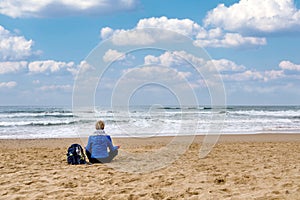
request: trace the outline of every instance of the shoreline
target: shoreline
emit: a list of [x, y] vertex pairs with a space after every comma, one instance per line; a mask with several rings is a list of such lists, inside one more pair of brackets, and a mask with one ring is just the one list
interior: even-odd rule
[[[33, 148], [48, 148], [52, 149], [59, 148], [68, 148], [72, 143], [77, 143], [84, 147], [87, 143], [88, 138], [38, 138], [36, 139], [0, 139], [0, 145], [4, 148], [10, 149]], [[236, 135], [238, 134], [228, 135], [220, 135], [215, 145], [229, 143], [229, 144], [252, 143], [284, 143], [293, 142], [300, 143], [300, 134], [277, 134], [244, 134]], [[124, 137], [120, 138], [116, 137], [112, 137], [114, 145], [121, 145], [122, 148], [129, 149], [133, 146], [138, 146], [142, 148], [145, 146], [155, 146], [159, 145], [161, 147], [165, 146], [170, 143], [175, 136], [158, 136], [154, 137], [141, 138], [128, 137]], [[196, 135], [190, 143], [189, 146], [194, 145], [202, 145], [205, 136], [201, 135]], [[176, 138], [184, 137], [188, 138], [191, 136], [176, 136]]]
[[[219, 136], [219, 141], [224, 142], [224, 141], [228, 141], [229, 138], [236, 138], [238, 142], [240, 140], [244, 141], [245, 139], [246, 138], [252, 140], [258, 137], [262, 139], [266, 140], [270, 139], [270, 141], [277, 139], [285, 141], [292, 141], [289, 139], [294, 139], [299, 140], [300, 138], [300, 132], [290, 133], [292, 132], [286, 133], [280, 132], [276, 133], [272, 132], [273, 133], [264, 133], [242, 134], [244, 133], [238, 134], [213, 134], [207, 135], [203, 134], [193, 135], [176, 135], [146, 136], [135, 137], [129, 136], [115, 136], [111, 135], [112, 138], [120, 140], [125, 139], [138, 139], [142, 140], [160, 138], [164, 138], [185, 137], [194, 137], [194, 139], [202, 139], [207, 136]], [[0, 138], [0, 141], [17, 140], [22, 140], [26, 141], [33, 140], [68, 140], [85, 139], [89, 137], [45, 137], [43, 138]]]

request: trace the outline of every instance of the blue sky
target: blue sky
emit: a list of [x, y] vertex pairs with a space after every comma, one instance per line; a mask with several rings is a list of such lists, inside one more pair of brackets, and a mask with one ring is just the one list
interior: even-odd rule
[[[126, 36], [134, 35], [136, 29], [149, 28], [157, 28], [170, 30], [188, 36], [199, 49], [204, 48], [211, 58], [211, 62], [203, 65], [214, 64], [223, 80], [228, 104], [263, 105], [299, 105], [300, 99], [300, 1], [285, 0], [215, 1], [169, 1], [115, 0], [111, 1], [99, 0], [78, 1], [58, 0], [41, 1], [37, 3], [32, 0], [23, 1], [13, 0], [0, 0], [0, 105], [71, 105], [73, 88], [77, 73], [84, 65], [84, 60], [98, 44], [108, 39], [121, 38], [121, 42], [130, 41]], [[146, 65], [142, 69], [132, 72], [127, 78], [138, 80], [146, 73], [153, 75], [157, 81], [166, 76], [171, 75], [175, 80], [168, 80], [170, 85], [182, 78], [186, 79], [194, 89], [199, 99], [199, 104], [210, 104], [209, 93], [196, 72], [178, 60], [178, 56], [191, 57], [187, 52], [173, 52], [147, 51], [126, 55], [111, 48], [107, 55], [107, 59], [119, 57], [111, 66], [99, 84], [95, 101], [108, 104], [115, 84], [123, 77], [124, 83], [129, 84], [125, 74], [137, 66]], [[174, 103], [174, 96], [165, 88], [146, 86], [134, 94], [130, 100], [139, 104], [147, 104]], [[157, 64], [167, 67], [161, 75], [155, 74]], [[133, 42], [144, 42], [142, 37]], [[150, 39], [157, 40], [153, 34]]]

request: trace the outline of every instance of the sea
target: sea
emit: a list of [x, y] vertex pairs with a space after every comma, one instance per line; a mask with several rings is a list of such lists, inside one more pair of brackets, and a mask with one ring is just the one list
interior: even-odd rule
[[113, 137], [146, 137], [176, 135], [200, 135], [213, 134], [213, 132], [218, 132], [218, 134], [248, 134], [271, 133], [300, 133], [300, 106], [232, 106], [222, 107], [198, 106], [170, 106], [153, 105], [149, 106], [109, 107], [97, 107], [90, 109], [75, 111], [70, 107], [56, 106], [0, 106], [0, 139], [26, 139], [49, 138], [62, 138], [85, 137], [93, 133], [95, 129], [95, 124], [97, 120], [102, 120], [106, 123], [105, 131]]

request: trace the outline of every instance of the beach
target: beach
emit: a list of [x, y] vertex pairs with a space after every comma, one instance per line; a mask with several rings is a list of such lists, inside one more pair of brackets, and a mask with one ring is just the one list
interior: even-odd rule
[[126, 159], [125, 155], [129, 152], [138, 154], [157, 150], [167, 145], [173, 137], [158, 137], [141, 139], [127, 138], [113, 138], [113, 143], [122, 145], [118, 155], [111, 164], [75, 165], [68, 165], [66, 161], [67, 148], [73, 143], [78, 143], [84, 146], [83, 140], [77, 138], [5, 140], [0, 140], [1, 177], [0, 182], [0, 199], [300, 199], [300, 134], [255, 134], [251, 135], [223, 135], [208, 155], [204, 159], [199, 159], [199, 151], [204, 136], [197, 136], [194, 141], [184, 153], [173, 162], [157, 170], [142, 172], [127, 172], [114, 167], [135, 161]]

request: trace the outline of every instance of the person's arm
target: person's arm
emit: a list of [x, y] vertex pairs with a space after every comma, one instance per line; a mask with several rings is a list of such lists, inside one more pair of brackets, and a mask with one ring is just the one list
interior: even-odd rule
[[111, 135], [106, 135], [106, 136], [112, 143], [112, 140], [110, 136]]
[[120, 147], [118, 146], [113, 146], [111, 139], [110, 141], [106, 136], [107, 140], [107, 144], [110, 150], [110, 151], [114, 151]]

